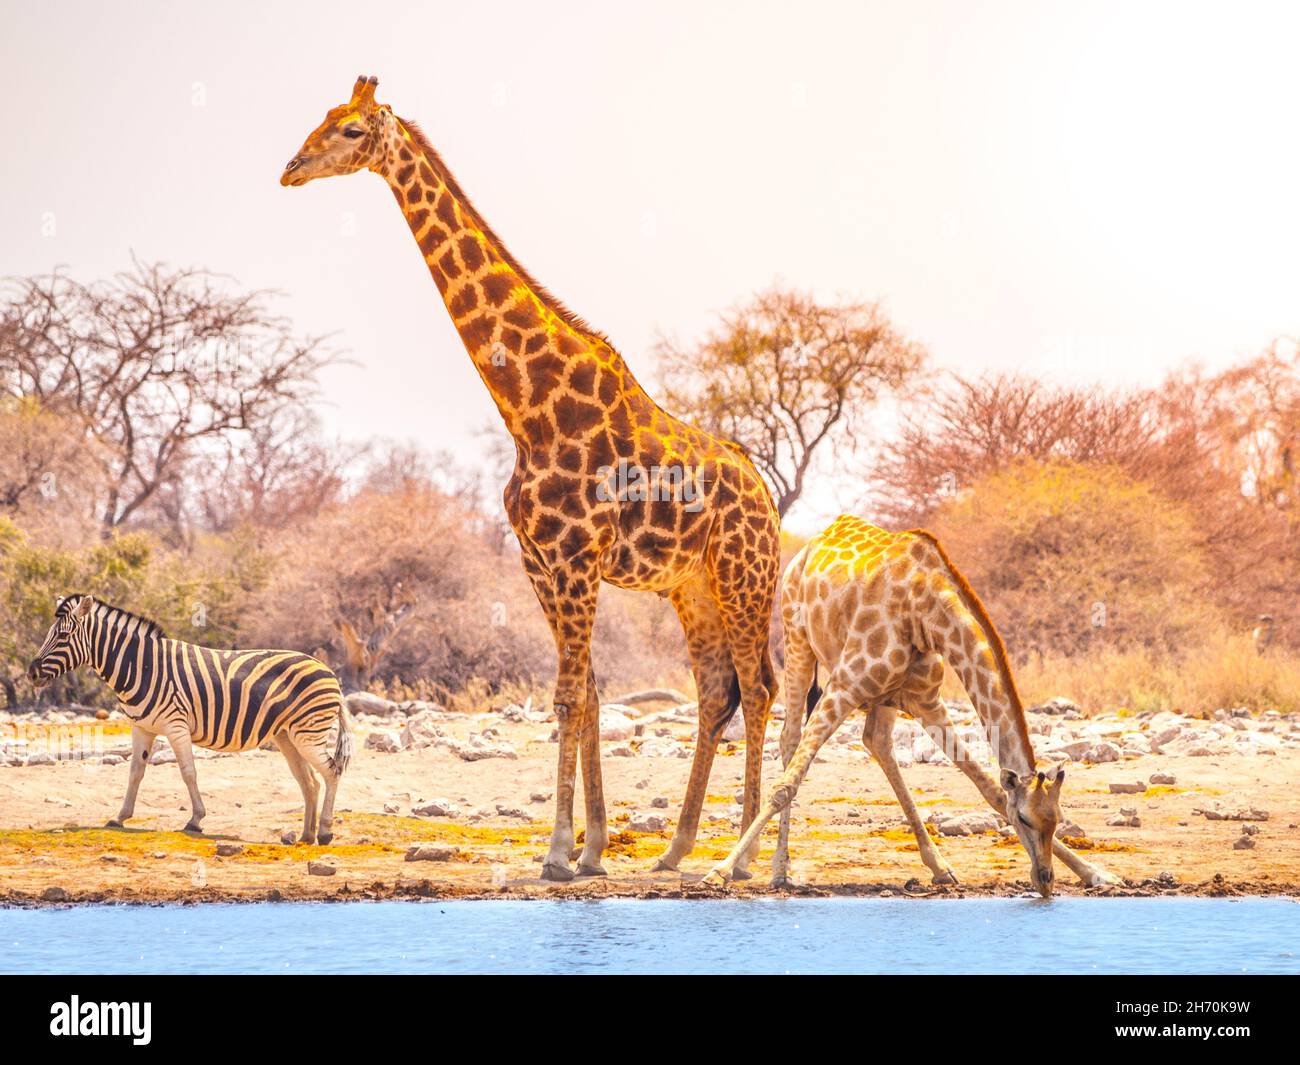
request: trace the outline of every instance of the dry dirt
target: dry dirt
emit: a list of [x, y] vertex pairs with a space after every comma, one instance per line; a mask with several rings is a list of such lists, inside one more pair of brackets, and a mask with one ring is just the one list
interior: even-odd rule
[[[300, 794], [280, 754], [260, 751], [199, 761], [199, 782], [209, 811], [201, 837], [177, 832], [189, 817], [187, 796], [174, 763], [149, 767], [133, 819], [124, 830], [101, 827], [118, 812], [128, 768], [78, 761], [0, 769], [0, 904], [309, 899], [329, 900], [401, 896], [496, 897], [676, 896], [713, 893], [699, 879], [735, 842], [744, 743], [726, 743], [715, 764], [696, 851], [675, 875], [648, 871], [668, 840], [685, 787], [690, 760], [675, 757], [611, 756], [608, 742], [603, 772], [614, 840], [604, 862], [610, 876], [558, 885], [537, 878], [551, 823], [552, 794], [555, 752], [547, 724], [494, 724], [520, 757], [464, 761], [445, 746], [388, 754], [360, 748], [341, 785], [335, 841], [327, 847], [281, 844], [282, 833], [300, 827]], [[1126, 880], [1119, 893], [1293, 894], [1300, 883], [1300, 801], [1294, 783], [1300, 764], [1300, 751], [1288, 749], [1271, 756], [1182, 757], [1150, 755], [1109, 764], [1072, 766], [1063, 800], [1067, 816], [1087, 830], [1090, 857]], [[792, 837], [793, 871], [806, 893], [1006, 895], [1029, 889], [1023, 848], [993, 832], [940, 839], [939, 845], [962, 882], [957, 888], [933, 888], [889, 786], [858, 743], [820, 757], [799, 795]], [[987, 810], [971, 783], [952, 766], [917, 764], [904, 771], [919, 804], [959, 812]], [[1253, 849], [1234, 849], [1241, 823], [1209, 820], [1193, 811], [1212, 801], [1267, 810]], [[774, 825], [754, 865], [755, 879], [727, 888], [728, 893], [767, 893]], [[1173, 773], [1178, 782], [1137, 795], [1110, 795], [1109, 782], [1147, 780], [1154, 772]], [[426, 840], [459, 848], [448, 862], [405, 862], [407, 846]], [[411, 807], [444, 797], [461, 808], [455, 820], [410, 816]], [[661, 815], [670, 823], [663, 832], [633, 832], [625, 826], [633, 813]], [[1137, 807], [1141, 827], [1106, 827], [1120, 807]], [[1058, 862], [1058, 889], [1069, 895], [1085, 890]], [[335, 875], [309, 874], [312, 860], [333, 863]], [[217, 856], [223, 842], [244, 845], [237, 856]], [[773, 780], [780, 763], [765, 762], [765, 780]], [[689, 740], [692, 728], [681, 723], [672, 734]], [[667, 798], [668, 809], [651, 808], [654, 797]], [[470, 720], [449, 730], [469, 733]]]

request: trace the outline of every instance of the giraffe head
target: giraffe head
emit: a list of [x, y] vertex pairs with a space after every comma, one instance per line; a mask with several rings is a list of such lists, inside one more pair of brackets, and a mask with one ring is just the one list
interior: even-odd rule
[[300, 149], [285, 167], [280, 180], [283, 186], [299, 186], [317, 178], [348, 174], [378, 166], [385, 157], [394, 122], [390, 107], [376, 103], [374, 97], [378, 78], [360, 76], [355, 83], [350, 101], [328, 111], [324, 120], [307, 138]]
[[1053, 886], [1052, 851], [1056, 827], [1061, 819], [1060, 796], [1065, 774], [1064, 766], [1059, 766], [1049, 774], [1043, 772], [1022, 776], [1010, 770], [1002, 771], [1001, 782], [1007, 794], [1007, 818], [1014, 827], [1031, 860], [1031, 883], [1045, 898], [1051, 895]]
[[73, 671], [89, 659], [88, 618], [95, 601], [91, 595], [71, 595], [60, 600], [57, 606], [54, 621], [38, 652], [29, 665], [27, 675], [34, 687], [41, 688], [65, 673]]

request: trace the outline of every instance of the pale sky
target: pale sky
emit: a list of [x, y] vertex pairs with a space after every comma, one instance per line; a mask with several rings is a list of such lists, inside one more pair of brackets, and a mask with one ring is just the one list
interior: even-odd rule
[[[301, 332], [330, 333], [361, 365], [329, 371], [324, 422], [336, 435], [404, 437], [472, 463], [481, 459], [480, 429], [496, 417], [383, 181], [370, 173], [282, 189], [279, 171], [329, 107], [345, 102], [358, 72], [379, 76], [378, 99], [424, 127], [481, 211], [530, 271], [611, 338], [647, 386], [658, 377], [648, 352], [658, 331], [692, 338], [723, 308], [777, 279], [829, 296], [882, 299], [900, 327], [927, 345], [940, 365], [968, 372], [1015, 368], [1072, 381], [1152, 382], [1189, 357], [1215, 367], [1300, 330], [1300, 138], [1297, 134], [1299, 9], [1280, 5], [981, 3], [372, 3], [0, 3], [0, 65], [8, 85], [0, 210], [0, 274], [29, 274], [64, 264], [85, 280], [124, 268], [131, 254], [230, 273], [245, 285], [280, 288]], [[794, 523], [809, 528], [853, 501], [851, 492], [826, 481]]]

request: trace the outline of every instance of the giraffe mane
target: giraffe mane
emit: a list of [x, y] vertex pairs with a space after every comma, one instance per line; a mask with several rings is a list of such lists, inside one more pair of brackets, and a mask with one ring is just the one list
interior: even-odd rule
[[992, 649], [998, 673], [1012, 705], [1023, 724], [1024, 720], [1023, 704], [1010, 669], [1008, 653], [1001, 637], [979, 596], [961, 572], [950, 559], [938, 538], [925, 529], [910, 530], [908, 534], [922, 538], [934, 547], [953, 579], [966, 605], [984, 631]]
[[483, 234], [506, 263], [544, 304], [573, 329], [606, 345], [610, 343], [607, 336], [593, 327], [583, 318], [571, 310], [528, 272], [509, 251], [467, 196], [453, 174], [416, 122], [399, 117], [399, 121], [411, 136], [475, 226]]
[[[94, 596], [90, 596], [98, 605], [118, 616], [141, 623], [145, 636], [156, 636], [160, 638], [165, 638], [165, 632], [158, 623], [144, 616], [106, 602]], [[73, 593], [63, 598], [56, 609], [56, 618], [60, 618], [66, 615], [70, 609], [73, 602], [88, 595], [88, 593]]]

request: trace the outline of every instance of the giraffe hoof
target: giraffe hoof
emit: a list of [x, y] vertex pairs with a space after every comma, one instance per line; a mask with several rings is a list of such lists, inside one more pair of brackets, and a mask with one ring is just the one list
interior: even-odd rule
[[566, 882], [574, 879], [574, 872], [566, 866], [548, 862], [543, 865], [541, 876], [543, 880], [562, 882]]
[[124, 822], [120, 819], [114, 818], [106, 821], [106, 827], [113, 828], [124, 828]]
[[666, 858], [660, 857], [651, 868], [651, 872], [679, 872], [678, 867], [676, 863], [669, 862]]
[[932, 884], [937, 885], [951, 885], [955, 886], [959, 884], [958, 877], [950, 870], [934, 873], [932, 877]]
[[576, 870], [576, 877], [604, 877], [608, 876], [607, 871], [599, 864], [591, 865], [579, 863]]
[[772, 878], [769, 885], [772, 889], [789, 891], [794, 890], [796, 886], [793, 880], [786, 875], [780, 875]]
[[302, 834], [297, 841], [300, 844], [315, 845], [317, 841], [315, 837], [307, 834]]
[[321, 846], [328, 845], [334, 837], [332, 833], [322, 833], [318, 835], [317, 842]]
[[706, 886], [716, 888], [722, 888], [726, 886], [727, 879], [718, 869], [713, 869], [703, 878], [702, 883]]
[[186, 833], [197, 834], [202, 834], [202, 830], [201, 825], [191, 821], [185, 825], [181, 831]]
[[732, 873], [730, 878], [734, 881], [741, 881], [748, 880], [753, 878], [753, 874], [746, 869], [737, 868]]

